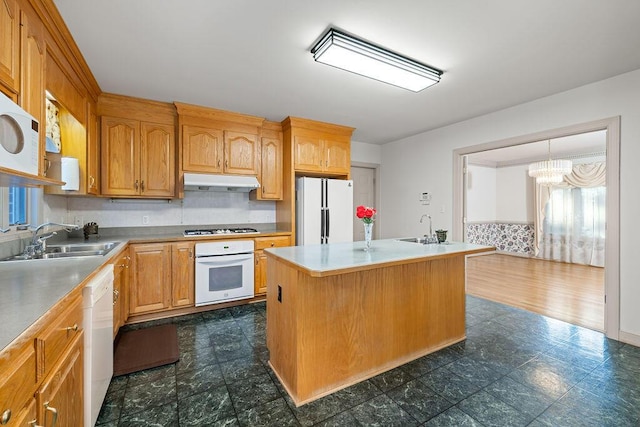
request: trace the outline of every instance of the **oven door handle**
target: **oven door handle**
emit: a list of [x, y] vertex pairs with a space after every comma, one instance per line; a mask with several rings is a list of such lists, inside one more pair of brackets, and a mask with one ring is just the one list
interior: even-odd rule
[[219, 256], [204, 256], [196, 257], [196, 263], [203, 265], [222, 266], [236, 264], [243, 261], [249, 260], [253, 261], [254, 256], [252, 252], [249, 254], [242, 254]]

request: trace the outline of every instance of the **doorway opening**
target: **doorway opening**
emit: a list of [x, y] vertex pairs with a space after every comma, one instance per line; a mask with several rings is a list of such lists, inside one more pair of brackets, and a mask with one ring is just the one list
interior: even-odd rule
[[[571, 126], [464, 148], [454, 151], [454, 220], [453, 231], [454, 239], [463, 241], [468, 233], [468, 227], [473, 224], [468, 221], [466, 208], [468, 184], [465, 179], [465, 172], [469, 166], [467, 162], [469, 158], [484, 159], [493, 150], [502, 149], [506, 151], [525, 150], [531, 143], [552, 141], [563, 138], [580, 139], [577, 135], [598, 134], [604, 135], [605, 149], [602, 154], [606, 156], [606, 199], [605, 206], [607, 222], [604, 243], [604, 271], [602, 275], [604, 279], [603, 294], [600, 298], [603, 309], [603, 327], [594, 327], [594, 329], [602, 329], [609, 338], [618, 339], [619, 333], [619, 176], [619, 132], [620, 122], [618, 117]], [[521, 280], [535, 276], [535, 271], [531, 270], [527, 273], [520, 270]], [[588, 151], [597, 155], [599, 150], [588, 147], [583, 140], [583, 154]], [[519, 168], [526, 168], [526, 163], [542, 159], [523, 158]], [[532, 200], [535, 198], [521, 194], [523, 200]], [[577, 272], [568, 272], [568, 277], [578, 276]], [[519, 224], [525, 229], [529, 224]], [[514, 206], [512, 203], [508, 208], [513, 210]], [[527, 258], [533, 254], [523, 254]], [[561, 154], [553, 157], [562, 158]], [[597, 275], [593, 280], [598, 281]], [[511, 228], [518, 229], [518, 225]], [[517, 166], [511, 169], [517, 170]], [[566, 264], [570, 267], [574, 264]]]
[[[377, 180], [378, 168], [370, 165], [351, 165], [351, 177], [354, 189], [353, 194], [353, 204], [354, 208], [361, 205], [375, 208], [377, 199], [376, 195], [378, 190], [376, 186]], [[362, 225], [362, 221], [356, 217], [354, 211], [353, 220], [353, 241], [364, 241], [364, 229]], [[378, 235], [379, 227], [373, 227], [373, 240]]]

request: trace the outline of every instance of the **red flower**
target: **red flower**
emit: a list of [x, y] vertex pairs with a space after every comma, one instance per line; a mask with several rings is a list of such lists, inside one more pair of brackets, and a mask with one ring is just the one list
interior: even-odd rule
[[361, 205], [356, 208], [356, 214], [357, 218], [361, 219], [366, 223], [371, 223], [373, 220], [373, 218], [377, 212], [375, 208], [363, 206]]

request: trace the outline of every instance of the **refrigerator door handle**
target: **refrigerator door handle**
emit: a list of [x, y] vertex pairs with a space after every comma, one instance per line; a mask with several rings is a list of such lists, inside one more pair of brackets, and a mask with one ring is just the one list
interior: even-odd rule
[[321, 212], [320, 221], [321, 222], [320, 227], [320, 244], [325, 243], [325, 212], [324, 208], [321, 208]]
[[326, 243], [330, 243], [328, 242], [330, 235], [330, 213], [329, 208], [326, 208], [325, 211], [325, 226], [326, 228], [325, 233], [325, 237]]

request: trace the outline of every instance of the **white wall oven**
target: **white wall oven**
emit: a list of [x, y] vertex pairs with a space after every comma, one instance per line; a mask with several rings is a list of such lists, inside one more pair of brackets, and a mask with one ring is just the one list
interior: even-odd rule
[[254, 297], [254, 240], [230, 240], [212, 242], [196, 243], [195, 248], [196, 257], [195, 262], [195, 306], [201, 306], [210, 304], [250, 298]]
[[37, 120], [6, 96], [0, 92], [0, 167], [14, 170], [20, 172], [34, 175], [38, 175], [39, 149], [39, 124]]

